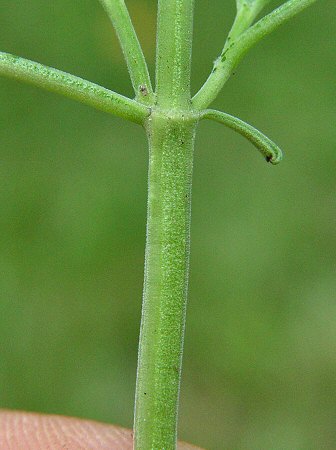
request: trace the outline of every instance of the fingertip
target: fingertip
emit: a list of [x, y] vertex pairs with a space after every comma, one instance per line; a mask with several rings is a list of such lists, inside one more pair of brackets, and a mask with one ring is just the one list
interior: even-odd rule
[[0, 414], [0, 448], [3, 450], [52, 450], [64, 449], [69, 450], [93, 450], [97, 449], [106, 450], [122, 449], [123, 450], [132, 450], [132, 443], [133, 439], [131, 431], [123, 428], [87, 420], [53, 415], [45, 415], [33, 413], [2, 411]]
[[[133, 435], [132, 431], [121, 427], [83, 419], [54, 415], [46, 415], [42, 414], [2, 410], [0, 413], [0, 450], [7, 450], [106, 450], [133, 450]], [[197, 450], [197, 448], [188, 444], [180, 443], [178, 447], [179, 450]]]

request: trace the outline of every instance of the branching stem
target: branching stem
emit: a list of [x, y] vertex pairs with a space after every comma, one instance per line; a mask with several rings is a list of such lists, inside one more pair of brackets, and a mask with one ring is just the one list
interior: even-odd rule
[[178, 409], [187, 297], [190, 243], [191, 194], [194, 139], [198, 120], [210, 119], [226, 125], [251, 141], [269, 162], [276, 164], [281, 160], [282, 154], [278, 146], [261, 132], [237, 118], [225, 113], [206, 108], [216, 97], [243, 55], [263, 37], [316, 0], [289, 0], [253, 25], [258, 14], [270, 0], [236, 0], [237, 16], [220, 57], [216, 61], [211, 75], [197, 94], [191, 99], [190, 86], [193, 14], [194, 0], [158, 0], [158, 19], [156, 69], [156, 92], [153, 93], [145, 59], [125, 4], [123, 0], [100, 0], [112, 20], [122, 47], [137, 99], [132, 100], [98, 85], [70, 74], [0, 51], [0, 75], [15, 78], [63, 95], [93, 107], [143, 125], [146, 130], [149, 143], [149, 175], [146, 252], [143, 303], [140, 335], [134, 422], [135, 428], [134, 450], [174, 450], [176, 446]]
[[269, 34], [281, 25], [310, 5], [317, 0], [288, 0], [286, 3], [279, 7], [269, 14], [261, 19], [255, 24], [238, 37], [236, 41], [230, 42], [229, 47], [225, 48], [220, 56], [215, 62], [212, 72], [203, 86], [193, 98], [193, 103], [194, 107], [201, 110], [208, 107], [212, 101], [216, 98], [222, 88], [241, 59], [248, 50], [265, 36]]

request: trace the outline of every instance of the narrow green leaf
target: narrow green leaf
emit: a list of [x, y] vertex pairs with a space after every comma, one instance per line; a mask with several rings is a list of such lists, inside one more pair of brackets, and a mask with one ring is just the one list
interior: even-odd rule
[[254, 127], [239, 119], [223, 112], [209, 109], [204, 111], [201, 115], [201, 119], [209, 119], [225, 125], [243, 136], [251, 142], [260, 152], [264, 156], [266, 160], [274, 165], [278, 164], [282, 159], [282, 150], [271, 140], [269, 138]]
[[110, 113], [137, 123], [142, 124], [145, 118], [149, 115], [149, 111], [144, 105], [91, 82], [62, 71], [16, 56], [6, 53], [0, 51], [0, 75], [26, 82], [53, 92], [58, 93], [100, 110]]

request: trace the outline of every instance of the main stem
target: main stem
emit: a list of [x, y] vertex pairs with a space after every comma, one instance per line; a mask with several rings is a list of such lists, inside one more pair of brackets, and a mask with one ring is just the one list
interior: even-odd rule
[[145, 124], [149, 142], [149, 181], [145, 272], [143, 302], [139, 349], [135, 410], [135, 430], [134, 449], [139, 450], [172, 450], [176, 449], [177, 431], [177, 421], [186, 310], [190, 243], [191, 192], [194, 138], [198, 116], [192, 111], [190, 93], [190, 72], [193, 8], [193, 0], [159, 0], [158, 15], [156, 90], [157, 102]]
[[149, 189], [144, 293], [139, 352], [136, 400], [135, 427], [135, 448], [143, 450], [152, 449], [172, 450], [176, 447], [177, 416], [182, 360], [186, 307], [189, 259], [191, 188], [195, 122], [192, 118], [184, 122], [179, 119], [169, 120], [165, 117], [153, 115], [148, 124], [148, 132], [150, 148], [149, 177]]

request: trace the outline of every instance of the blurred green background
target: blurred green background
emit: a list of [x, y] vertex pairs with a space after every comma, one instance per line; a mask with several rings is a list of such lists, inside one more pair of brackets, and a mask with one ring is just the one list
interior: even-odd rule
[[[321, 0], [251, 50], [215, 103], [216, 107], [240, 117], [260, 128], [283, 147], [286, 160], [278, 167], [269, 166], [246, 140], [212, 121], [201, 123], [196, 146], [194, 175], [191, 276], [180, 415], [180, 437], [208, 449], [243, 450], [311, 450], [336, 448], [336, 179], [335, 175], [336, 111], [335, 9], [333, 0]], [[147, 164], [146, 138], [141, 128], [63, 98], [13, 81], [0, 79], [0, 293], [0, 407], [87, 417], [131, 427], [142, 289], [146, 210]], [[0, 0], [0, 49], [79, 75], [127, 95], [133, 95], [122, 55], [109, 21], [97, 1]], [[234, 15], [234, 0], [196, 1], [193, 90], [201, 86], [219, 52]], [[127, 1], [153, 74], [155, 47], [156, 0], [131, 0]]]

